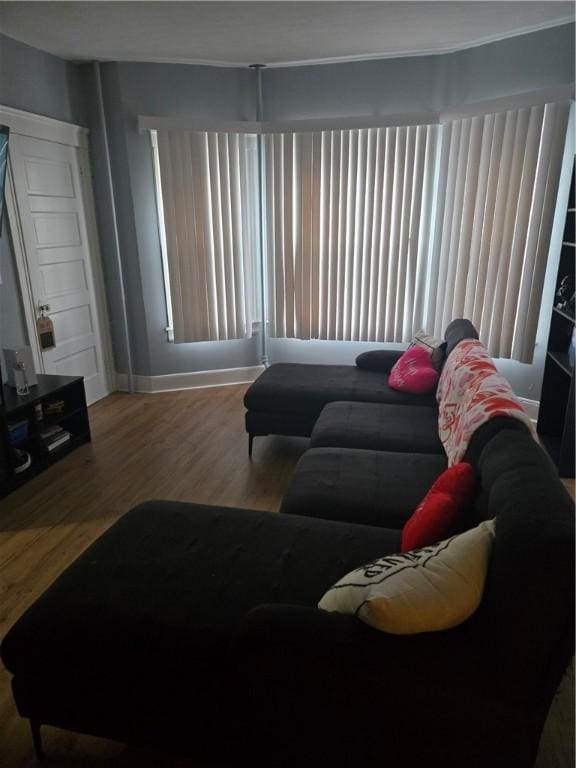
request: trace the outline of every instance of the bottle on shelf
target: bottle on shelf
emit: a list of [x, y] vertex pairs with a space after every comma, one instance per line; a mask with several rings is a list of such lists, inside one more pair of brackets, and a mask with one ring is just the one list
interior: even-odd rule
[[30, 391], [25, 367], [23, 362], [19, 361], [14, 364], [14, 380], [15, 382], [17, 395], [22, 396], [29, 395]]

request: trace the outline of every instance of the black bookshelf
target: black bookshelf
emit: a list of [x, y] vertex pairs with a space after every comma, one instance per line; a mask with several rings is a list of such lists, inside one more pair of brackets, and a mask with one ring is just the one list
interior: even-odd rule
[[[90, 441], [90, 429], [83, 381], [83, 377], [72, 377], [48, 375], [38, 375], [38, 384], [31, 387], [29, 395], [19, 396], [14, 388], [3, 386], [3, 403], [0, 413], [0, 496], [4, 496], [24, 484], [82, 444]], [[50, 450], [49, 442], [43, 435], [49, 428], [60, 429], [70, 434], [70, 438]], [[13, 448], [19, 448], [31, 456], [31, 465], [17, 474]], [[14, 441], [14, 433], [10, 434], [10, 426], [21, 425], [26, 434]]]
[[[558, 468], [560, 476], [574, 478], [575, 472], [574, 356], [569, 352], [575, 323], [574, 303], [560, 303], [556, 300], [552, 313], [537, 427], [540, 438]], [[575, 181], [573, 169], [570, 193], [556, 286], [556, 292], [565, 276], [575, 277], [576, 246], [575, 241]]]

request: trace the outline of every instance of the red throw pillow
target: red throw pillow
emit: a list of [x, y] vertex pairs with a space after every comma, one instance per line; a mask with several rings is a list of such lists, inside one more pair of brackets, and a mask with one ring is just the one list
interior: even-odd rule
[[402, 529], [401, 551], [405, 552], [431, 545], [453, 534], [460, 514], [472, 500], [476, 484], [476, 475], [471, 465], [467, 463], [459, 463], [449, 468], [437, 479]]
[[438, 373], [434, 368], [431, 361], [431, 352], [419, 346], [414, 346], [407, 350], [395, 364], [390, 372], [388, 383], [391, 388], [413, 394], [425, 394], [434, 390], [438, 380]]

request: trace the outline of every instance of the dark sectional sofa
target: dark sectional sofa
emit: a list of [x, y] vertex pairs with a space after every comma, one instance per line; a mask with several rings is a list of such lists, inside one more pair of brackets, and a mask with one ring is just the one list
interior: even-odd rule
[[[304, 454], [280, 514], [157, 501], [134, 508], [88, 549], [18, 621], [1, 643], [2, 660], [13, 675], [13, 691], [20, 715], [30, 719], [37, 742], [41, 723], [134, 743], [172, 750], [211, 764], [287, 767], [330, 764], [352, 768], [377, 761], [396, 766], [428, 765], [519, 768], [533, 765], [544, 720], [574, 646], [574, 508], [549, 459], [520, 422], [500, 417], [478, 429], [466, 454], [481, 479], [477, 498], [462, 520], [463, 529], [482, 519], [496, 517], [496, 533], [484, 596], [477, 612], [463, 624], [450, 630], [402, 637], [380, 633], [348, 615], [326, 613], [315, 607], [326, 590], [346, 572], [375, 558], [399, 551], [402, 525], [447, 462], [439, 450], [413, 450], [405, 435], [396, 450], [358, 447], [358, 435], [351, 429], [353, 447], [321, 444]], [[332, 441], [329, 416], [322, 441]], [[312, 407], [307, 412], [312, 431]]]

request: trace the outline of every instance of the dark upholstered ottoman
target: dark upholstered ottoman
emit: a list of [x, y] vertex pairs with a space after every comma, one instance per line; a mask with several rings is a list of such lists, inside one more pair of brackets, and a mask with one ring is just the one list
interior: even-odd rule
[[401, 408], [392, 405], [348, 402], [334, 402], [326, 405], [319, 416], [312, 433], [310, 441], [310, 448], [329, 447], [356, 448], [383, 451], [444, 454], [443, 447], [438, 435], [438, 413], [436, 408], [406, 405]]
[[246, 418], [246, 430], [251, 436], [273, 434], [303, 436], [309, 436], [320, 413], [326, 404], [335, 401], [355, 401], [401, 405], [426, 406], [436, 407], [435, 395], [412, 395], [391, 389], [387, 384], [388, 376], [385, 372], [367, 370], [351, 365], [274, 364], [261, 374], [246, 392], [244, 402], [247, 409]]
[[397, 453], [340, 448], [315, 448], [307, 451], [298, 462], [292, 482], [279, 510], [284, 513], [400, 529], [422, 499], [436, 478], [446, 469], [447, 461], [445, 455]]
[[15, 699], [20, 714], [38, 724], [47, 724], [135, 744], [162, 747], [192, 755], [215, 758], [223, 740], [233, 751], [235, 739], [232, 730], [244, 708], [247, 686], [241, 675], [241, 661], [233, 656], [236, 626], [250, 610], [264, 603], [283, 603], [295, 606], [315, 606], [324, 592], [346, 572], [374, 558], [400, 550], [398, 532], [262, 512], [170, 502], [149, 502], [128, 512], [71, 565], [10, 630], [1, 645], [2, 660], [12, 674]]

